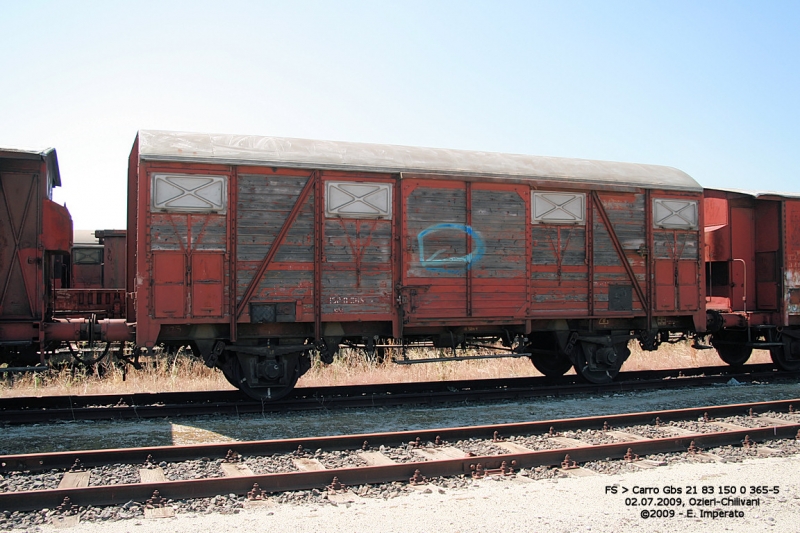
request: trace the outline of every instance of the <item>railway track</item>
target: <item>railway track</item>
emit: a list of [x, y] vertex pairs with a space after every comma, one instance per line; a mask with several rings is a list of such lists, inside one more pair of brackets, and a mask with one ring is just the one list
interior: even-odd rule
[[[58, 508], [67, 515], [81, 508], [137, 502], [148, 510], [169, 510], [171, 503], [180, 500], [235, 494], [249, 501], [264, 501], [273, 493], [304, 490], [327, 490], [334, 497], [351, 487], [392, 482], [424, 484], [435, 478], [455, 476], [473, 477], [527, 475], [554, 467], [567, 474], [580, 472], [581, 465], [598, 460], [620, 460], [639, 468], [652, 468], [666, 461], [664, 454], [688, 454], [700, 460], [720, 459], [723, 452], [707, 450], [730, 445], [729, 453], [770, 455], [780, 453], [769, 441], [790, 448], [790, 453], [800, 453], [800, 399], [508, 424], [415, 431], [231, 443], [66, 452], [0, 456], [0, 471], [6, 484], [22, 487], [38, 473], [47, 472], [50, 479], [59, 478], [57, 486], [36, 490], [20, 490], [0, 492], [0, 511], [8, 512]], [[204, 463], [205, 474], [195, 479], [175, 479], [175, 466], [191, 461]], [[137, 481], [112, 484], [104, 482], [110, 468], [136, 472]]]
[[621, 373], [617, 381], [602, 385], [585, 383], [576, 376], [563, 376], [559, 378], [535, 377], [461, 381], [383, 384], [335, 387], [296, 388], [292, 395], [282, 400], [268, 403], [252, 401], [238, 391], [227, 390], [217, 391], [65, 396], [0, 398], [0, 423], [17, 424], [72, 420], [133, 419], [218, 414], [239, 414], [358, 407], [446, 403], [453, 402], [497, 400], [547, 396], [562, 396], [580, 394], [599, 394], [640, 390], [706, 386], [731, 381], [765, 381], [796, 377], [799, 373], [780, 372], [767, 363], [737, 369], [729, 366], [630, 372]]

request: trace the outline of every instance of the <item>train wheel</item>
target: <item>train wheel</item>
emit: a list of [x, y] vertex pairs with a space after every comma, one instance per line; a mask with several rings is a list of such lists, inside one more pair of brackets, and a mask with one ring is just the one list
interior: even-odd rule
[[617, 376], [623, 363], [630, 353], [626, 343], [619, 343], [612, 346], [604, 346], [592, 343], [579, 341], [577, 347], [576, 362], [574, 366], [577, 374], [590, 383], [601, 384], [608, 383], [614, 380]]
[[542, 374], [548, 377], [557, 377], [565, 374], [573, 366], [569, 358], [564, 355], [554, 351], [551, 356], [540, 354], [531, 355], [530, 359], [536, 369]]
[[271, 380], [259, 379], [258, 386], [251, 386], [245, 378], [244, 371], [238, 358], [233, 353], [228, 353], [221, 367], [223, 374], [229, 382], [248, 396], [259, 401], [274, 401], [282, 398], [289, 394], [293, 389], [301, 374], [299, 361], [297, 360], [286, 376], [279, 380]]
[[219, 368], [228, 382], [233, 386], [238, 389], [240, 386], [237, 376], [241, 374], [241, 368], [234, 354], [229, 354]]
[[568, 357], [562, 352], [557, 336], [549, 332], [539, 332], [530, 334], [528, 343], [520, 348], [520, 351], [531, 353], [529, 357], [535, 368], [543, 375], [549, 377], [558, 377], [564, 374], [572, 368], [572, 363]]
[[729, 365], [734, 366], [739, 366], [744, 365], [749, 358], [752, 352], [752, 348], [744, 345], [747, 341], [747, 331], [728, 331], [714, 334], [711, 339], [711, 343], [714, 347], [722, 360]]
[[780, 369], [786, 371], [800, 371], [800, 340], [783, 335], [783, 346], [770, 348], [770, 356], [775, 365]]

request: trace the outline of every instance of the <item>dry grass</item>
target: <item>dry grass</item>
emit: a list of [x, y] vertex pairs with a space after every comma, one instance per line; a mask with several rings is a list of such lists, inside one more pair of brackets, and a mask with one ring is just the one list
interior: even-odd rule
[[[101, 375], [98, 371], [89, 372], [64, 368], [36, 374], [20, 375], [0, 381], [0, 397], [40, 395], [72, 395], [232, 389], [219, 371], [208, 368], [192, 356], [180, 352], [175, 355], [153, 359], [140, 371], [127, 369], [118, 362], [104, 367]], [[379, 383], [484, 379], [540, 375], [527, 358], [482, 360], [405, 365], [398, 365], [387, 361], [380, 363], [368, 360], [357, 350], [343, 349], [332, 365], [315, 364], [299, 381], [297, 385], [307, 387]], [[722, 365], [714, 350], [695, 351], [686, 343], [662, 346], [657, 352], [643, 352], [631, 342], [632, 354], [622, 369], [629, 370], [662, 369]], [[767, 363], [771, 362], [767, 351], [754, 351], [749, 363]], [[436, 357], [440, 351], [429, 350], [425, 352], [410, 353], [411, 357]]]

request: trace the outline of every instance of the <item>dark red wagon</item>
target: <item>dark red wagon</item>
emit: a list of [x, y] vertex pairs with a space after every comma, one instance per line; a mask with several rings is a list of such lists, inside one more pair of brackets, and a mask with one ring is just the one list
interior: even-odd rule
[[56, 150], [32, 151], [0, 149], [0, 357], [11, 365], [42, 362], [47, 340], [46, 324], [50, 318], [54, 285], [53, 268], [57, 258], [70, 253], [72, 242], [72, 220], [66, 208], [52, 201], [52, 189], [61, 185]]
[[769, 349], [774, 363], [784, 370], [800, 370], [800, 196], [782, 193], [708, 189], [705, 193], [707, 294], [707, 306], [710, 328], [715, 331], [711, 341], [723, 360], [734, 365], [743, 364], [750, 356], [753, 348]]
[[274, 398], [286, 393], [309, 366], [309, 351], [318, 349], [327, 360], [343, 341], [371, 348], [387, 341], [457, 348], [485, 340], [502, 341], [509, 350], [529, 354], [539, 370], [560, 375], [572, 366], [593, 382], [613, 379], [628, 354], [627, 342], [634, 337], [652, 351], [673, 332], [705, 332], [706, 324], [704, 284], [702, 188], [685, 173], [668, 167], [529, 156], [266, 137], [140, 131], [130, 156], [128, 234], [139, 237], [128, 239], [127, 320], [136, 323], [136, 342], [141, 346], [191, 343], [209, 365], [220, 367], [231, 382], [255, 397]]

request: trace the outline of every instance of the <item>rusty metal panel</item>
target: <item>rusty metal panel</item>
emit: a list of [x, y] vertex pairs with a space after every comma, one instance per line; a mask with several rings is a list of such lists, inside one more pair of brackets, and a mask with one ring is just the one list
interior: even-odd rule
[[783, 279], [785, 308], [784, 325], [789, 324], [789, 316], [800, 315], [800, 200], [785, 200], [784, 205], [783, 227], [784, 249]]
[[[226, 273], [223, 259], [224, 253], [227, 249], [227, 216], [214, 213], [150, 213], [150, 244], [153, 251], [153, 314], [155, 318], [212, 317], [222, 317], [226, 310], [223, 303], [227, 293]], [[175, 263], [168, 265], [169, 260]]]
[[754, 209], [749, 207], [731, 207], [731, 216], [732, 250], [731, 277], [732, 288], [731, 307], [733, 311], [754, 310], [755, 306], [755, 255], [754, 242], [755, 238]]
[[94, 233], [101, 240], [104, 250], [103, 279], [103, 288], [124, 288], [126, 267], [125, 257], [126, 249], [126, 232], [123, 230], [99, 230]]
[[42, 200], [43, 204], [42, 242], [43, 248], [48, 251], [68, 253], [71, 248], [73, 242], [72, 231], [72, 220], [67, 208], [45, 198]]
[[678, 285], [678, 309], [689, 311], [698, 309], [699, 305], [698, 299], [699, 295], [698, 286], [698, 270], [696, 261], [678, 261], [677, 267], [678, 271], [677, 275]]
[[655, 309], [659, 311], [688, 310], [695, 310], [699, 309], [698, 232], [671, 230], [654, 230], [653, 236], [654, 274], [656, 297]]
[[87, 315], [94, 314], [101, 318], [124, 318], [125, 312], [125, 289], [112, 289], [96, 288], [94, 289], [54, 289], [54, 314], [61, 316]]
[[75, 245], [72, 250], [71, 270], [72, 276], [71, 286], [77, 288], [103, 288], [103, 259], [104, 251], [102, 246], [96, 245], [91, 246]]
[[[313, 265], [304, 270], [295, 270], [295, 265], [285, 264], [275, 264], [276, 269], [268, 269], [262, 278], [250, 302], [256, 304], [262, 302], [268, 303], [291, 302], [297, 305], [296, 317], [297, 321], [306, 321], [313, 320], [313, 301], [312, 297], [313, 285]], [[245, 269], [243, 264], [240, 264], [237, 281], [237, 292], [241, 295], [247, 289], [256, 267]]]
[[655, 292], [656, 300], [655, 305], [655, 309], [659, 311], [671, 311], [675, 309], [675, 301], [676, 297], [675, 284], [675, 262], [671, 260], [657, 260], [654, 262]]
[[186, 313], [186, 255], [182, 252], [154, 252], [153, 257], [153, 313], [156, 318], [183, 318]]
[[759, 310], [778, 310], [780, 294], [780, 272], [781, 238], [780, 201], [759, 200], [755, 201], [755, 274], [756, 282], [755, 291], [756, 305]]
[[223, 282], [224, 278], [223, 253], [195, 252], [191, 256], [191, 292], [192, 296], [191, 303], [191, 314], [195, 317], [222, 317], [224, 312], [223, 299], [224, 293]]
[[41, 298], [42, 293], [41, 254], [38, 248], [42, 200], [44, 196], [42, 189], [43, 177], [39, 163], [31, 161], [8, 161], [0, 159], [0, 241], [3, 245], [0, 249], [0, 318], [20, 320], [27, 319], [41, 319], [43, 312]]

